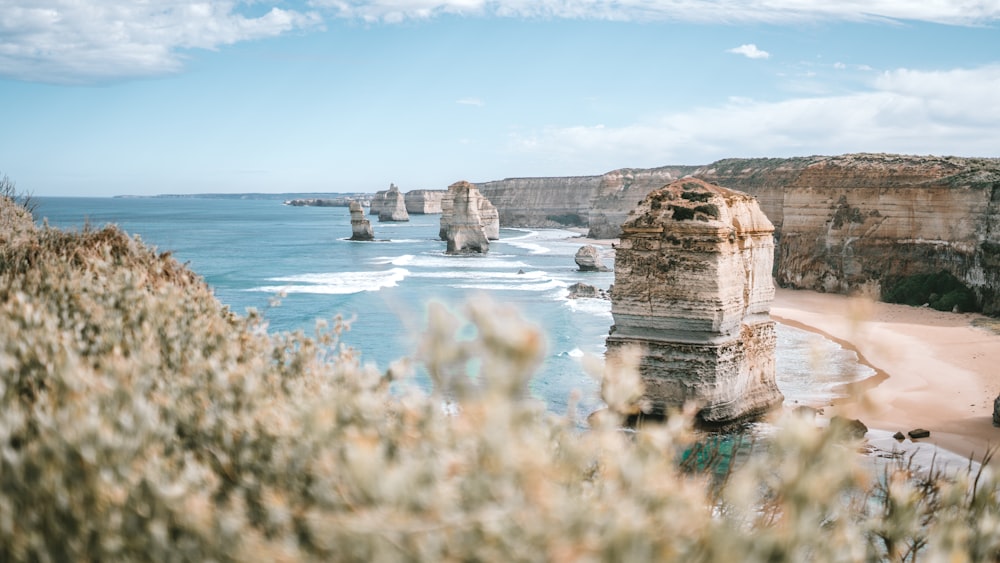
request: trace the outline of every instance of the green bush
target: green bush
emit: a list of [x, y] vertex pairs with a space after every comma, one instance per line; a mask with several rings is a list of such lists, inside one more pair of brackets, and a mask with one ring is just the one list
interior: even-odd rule
[[544, 336], [510, 309], [477, 302], [457, 311], [433, 303], [417, 357], [434, 381], [430, 394], [406, 388], [407, 360], [381, 372], [360, 365], [354, 352], [338, 344], [342, 323], [320, 324], [316, 338], [299, 333], [269, 334], [260, 315], [236, 316], [218, 303], [204, 282], [167, 255], [159, 254], [112, 227], [72, 234], [44, 228], [0, 244], [0, 561], [263, 561], [328, 560], [821, 561], [925, 560], [987, 560], [1000, 555], [1000, 505], [996, 480], [988, 473], [916, 479], [902, 466], [877, 479], [857, 463], [856, 445], [794, 418], [780, 423], [767, 447], [734, 470], [721, 488], [708, 476], [675, 463], [692, 443], [689, 412], [632, 433], [620, 430], [621, 418], [636, 411], [643, 395], [633, 353], [606, 365], [590, 357], [585, 368], [602, 379], [602, 395], [609, 408], [592, 416], [592, 428], [580, 432], [573, 413], [554, 417], [525, 388], [544, 355]]
[[920, 306], [927, 304], [934, 309], [944, 311], [952, 311], [957, 307], [960, 312], [972, 312], [978, 310], [977, 302], [975, 294], [957, 278], [949, 272], [943, 270], [935, 274], [918, 274], [905, 277], [895, 284], [883, 297], [886, 302]]

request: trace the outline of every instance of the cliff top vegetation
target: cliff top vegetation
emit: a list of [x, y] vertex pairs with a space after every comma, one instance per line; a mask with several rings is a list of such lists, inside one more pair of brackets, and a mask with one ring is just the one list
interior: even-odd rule
[[557, 418], [527, 393], [525, 386], [544, 356], [544, 335], [509, 308], [480, 303], [453, 308], [433, 303], [417, 358], [434, 381], [428, 393], [405, 387], [408, 360], [381, 371], [359, 365], [355, 353], [339, 344], [342, 321], [318, 322], [317, 335], [269, 332], [261, 314], [235, 315], [217, 301], [204, 281], [165, 253], [156, 252], [113, 226], [69, 232], [30, 225], [30, 215], [6, 194], [0, 205], [0, 561], [354, 560], [756, 561], [993, 560], [1000, 554], [1000, 500], [993, 475], [970, 472], [947, 478], [896, 465], [877, 476], [859, 466], [856, 443], [793, 418], [779, 424], [768, 446], [741, 462], [724, 482], [678, 462], [695, 442], [684, 415], [632, 432], [621, 431], [620, 420], [640, 407], [642, 390], [632, 360], [607, 366], [591, 357], [585, 367], [601, 379], [607, 410], [594, 415], [592, 428], [581, 432], [571, 415]]

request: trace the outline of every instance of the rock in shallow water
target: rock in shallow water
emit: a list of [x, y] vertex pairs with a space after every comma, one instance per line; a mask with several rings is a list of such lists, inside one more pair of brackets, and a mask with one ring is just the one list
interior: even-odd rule
[[349, 240], [364, 241], [370, 241], [374, 239], [374, 234], [370, 222], [365, 216], [363, 208], [360, 202], [352, 201], [349, 208], [352, 231], [352, 235]]
[[584, 245], [575, 253], [575, 261], [580, 271], [603, 272], [608, 270], [603, 264], [601, 259], [599, 250], [593, 245]]
[[624, 224], [615, 259], [615, 283], [612, 298], [613, 325], [607, 343], [609, 357], [630, 345], [639, 345], [643, 351], [639, 366], [652, 416], [662, 416], [690, 401], [698, 405], [698, 421], [707, 426], [723, 426], [755, 418], [781, 404], [783, 397], [775, 383], [774, 349], [777, 335], [768, 311], [774, 295], [772, 272], [774, 246], [773, 227], [752, 196], [690, 178], [679, 180], [649, 194]]
[[480, 208], [480, 196], [474, 185], [464, 181], [456, 183], [449, 187], [449, 216], [446, 226], [443, 214], [441, 223], [445, 231], [445, 239], [447, 243], [446, 254], [454, 254], [487, 253], [489, 249], [489, 242], [484, 230], [479, 212]]

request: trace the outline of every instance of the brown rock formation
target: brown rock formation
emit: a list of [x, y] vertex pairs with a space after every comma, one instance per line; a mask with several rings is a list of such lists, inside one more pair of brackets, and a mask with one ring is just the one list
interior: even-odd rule
[[[447, 243], [446, 254], [488, 253], [489, 243], [484, 231], [481, 218], [479, 214], [481, 196], [472, 184], [462, 181], [448, 187], [450, 206], [445, 236]], [[442, 215], [442, 224], [445, 222]]]
[[608, 271], [601, 259], [599, 250], [594, 245], [583, 245], [575, 254], [575, 261], [580, 271], [590, 271], [594, 272], [603, 271]]
[[384, 199], [384, 203], [378, 211], [379, 222], [404, 222], [409, 221], [409, 216], [406, 209], [404, 196], [394, 184], [390, 184], [390, 188], [385, 192]]
[[460, 181], [451, 185], [443, 196], [441, 205], [442, 209], [442, 216], [440, 220], [439, 237], [443, 240], [447, 240], [448, 227], [451, 223], [454, 212], [456, 194], [460, 191], [466, 191], [470, 200], [476, 208], [476, 212], [480, 219], [482, 229], [488, 240], [499, 240], [499, 216], [496, 208], [478, 189], [475, 185], [465, 181]]
[[441, 202], [447, 190], [412, 190], [405, 193], [404, 197], [405, 205], [407, 212], [411, 214], [437, 214], [442, 213]]
[[775, 292], [771, 275], [773, 256], [773, 227], [752, 196], [693, 179], [681, 179], [648, 195], [625, 223], [616, 254], [612, 312], [615, 323], [607, 340], [608, 356], [614, 356], [623, 346], [638, 344], [644, 349], [639, 369], [654, 416], [693, 401], [699, 405], [698, 420], [707, 425], [724, 425], [756, 417], [780, 404], [783, 398], [774, 381], [775, 328], [768, 311]]
[[366, 217], [361, 203], [355, 201], [350, 203], [349, 207], [351, 220], [352, 234], [349, 240], [364, 241], [369, 241], [374, 240], [374, 233], [370, 222]]

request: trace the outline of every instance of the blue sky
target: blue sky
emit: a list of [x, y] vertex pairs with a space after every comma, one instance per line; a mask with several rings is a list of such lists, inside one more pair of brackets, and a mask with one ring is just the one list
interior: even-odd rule
[[507, 177], [592, 175], [618, 168], [707, 163], [722, 158], [875, 152], [1000, 157], [1000, 0], [966, 1], [883, 0], [823, 2], [800, 0], [299, 0], [0, 0], [0, 172], [36, 195], [103, 195], [213, 192], [376, 191], [394, 182], [402, 189], [440, 189], [457, 180], [484, 181]]

